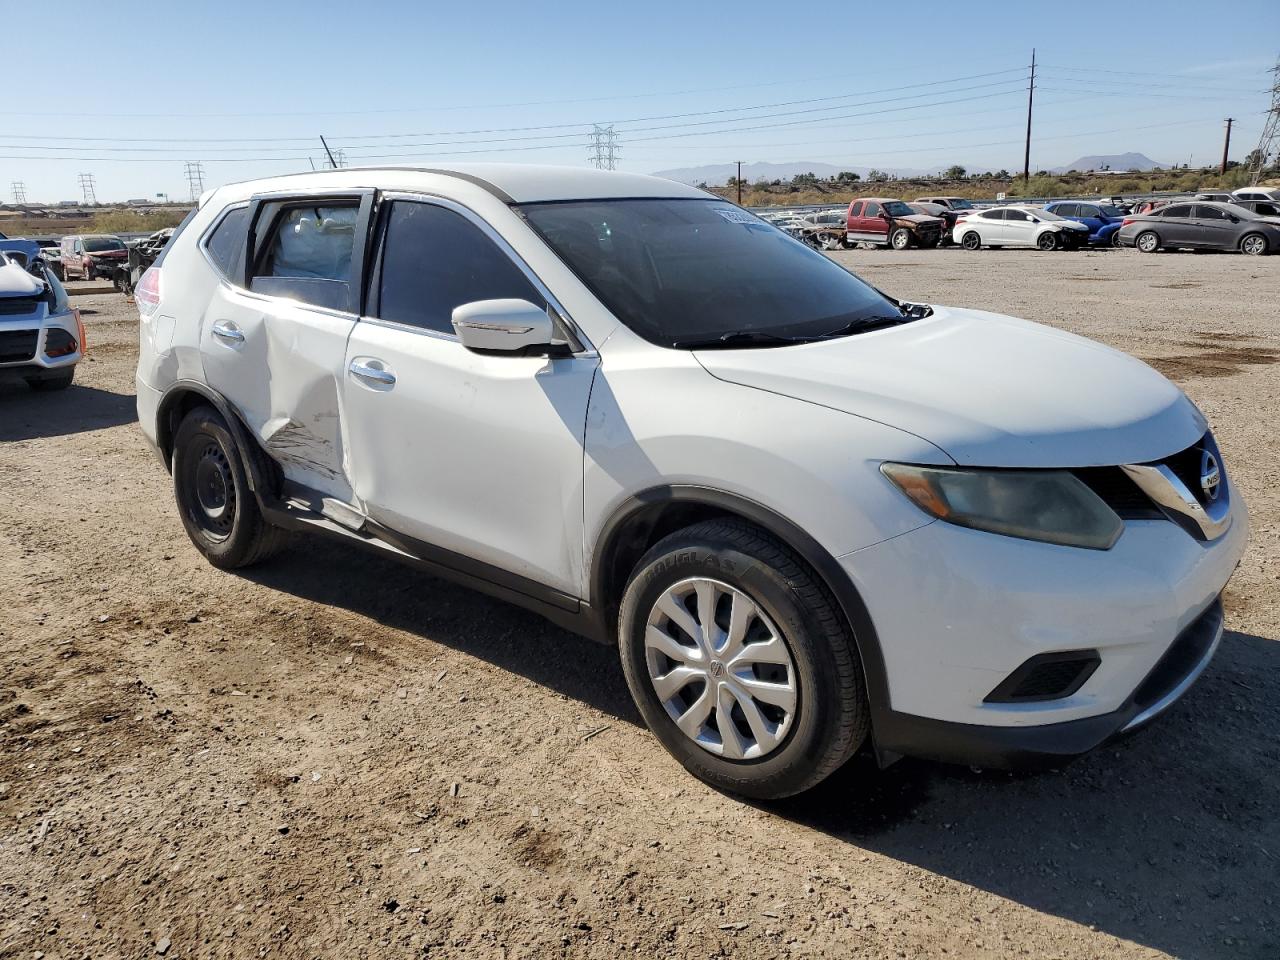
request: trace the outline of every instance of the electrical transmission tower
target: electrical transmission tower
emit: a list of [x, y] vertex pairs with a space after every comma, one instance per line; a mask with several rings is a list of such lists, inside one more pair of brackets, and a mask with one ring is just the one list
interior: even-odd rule
[[340, 168], [348, 166], [345, 154], [345, 150], [341, 148], [337, 148], [333, 152], [334, 163], [336, 168]]
[[589, 146], [589, 158], [597, 169], [616, 170], [617, 155], [620, 151], [618, 136], [612, 125], [606, 126], [594, 125], [591, 135], [591, 142]]
[[191, 198], [193, 201], [198, 200], [204, 191], [202, 162], [197, 161], [185, 163], [185, 177], [189, 185]]
[[1277, 140], [1280, 140], [1280, 60], [1271, 72], [1275, 80], [1271, 88], [1271, 103], [1258, 144], [1254, 152], [1249, 171], [1250, 183], [1255, 186], [1266, 169], [1277, 148]]
[[86, 206], [96, 206], [95, 181], [94, 175], [90, 173], [81, 173], [78, 177], [79, 186], [81, 187], [83, 196], [83, 201]]
[[11, 184], [12, 195], [14, 204], [19, 205], [27, 203], [24, 181], [13, 181]]

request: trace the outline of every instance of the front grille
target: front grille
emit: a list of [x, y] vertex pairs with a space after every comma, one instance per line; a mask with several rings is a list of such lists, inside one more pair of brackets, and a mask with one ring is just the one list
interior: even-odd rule
[[1207, 435], [1196, 444], [1170, 457], [1166, 458], [1163, 462], [1178, 478], [1204, 507], [1207, 499], [1202, 486], [1200, 477], [1203, 454], [1210, 441]]
[[1158, 702], [1172, 691], [1199, 666], [1213, 645], [1223, 621], [1222, 603], [1219, 598], [1198, 618], [1181, 633], [1139, 686], [1134, 695], [1134, 703], [1141, 711]]
[[1163, 519], [1164, 515], [1145, 493], [1119, 467], [1078, 468], [1072, 472], [1123, 519]]
[[27, 361], [34, 358], [39, 334], [39, 330], [18, 330], [14, 331], [0, 331], [0, 363], [7, 363]]
[[0, 297], [0, 315], [22, 315], [35, 312], [43, 301], [43, 297], [23, 297]]
[[986, 703], [1010, 703], [1053, 700], [1067, 697], [1079, 690], [1100, 664], [1100, 657], [1096, 650], [1080, 650], [1040, 654], [1029, 659], [1015, 670], [983, 699]]

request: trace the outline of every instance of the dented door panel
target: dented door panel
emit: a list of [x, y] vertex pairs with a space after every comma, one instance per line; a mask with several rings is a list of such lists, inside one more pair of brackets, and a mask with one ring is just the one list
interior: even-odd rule
[[352, 500], [339, 386], [341, 381], [347, 340], [355, 323], [350, 316], [285, 299], [249, 293], [224, 283], [212, 299], [202, 322], [201, 337], [206, 381], [230, 400], [271, 457], [279, 463], [286, 478], [343, 501]]

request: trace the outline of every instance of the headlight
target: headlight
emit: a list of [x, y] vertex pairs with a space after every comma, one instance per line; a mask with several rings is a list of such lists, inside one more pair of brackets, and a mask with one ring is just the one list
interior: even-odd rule
[[1124, 530], [1123, 521], [1087, 486], [1067, 470], [1008, 470], [945, 468], [886, 463], [880, 469], [908, 498], [930, 515], [954, 524], [1013, 537], [1100, 550], [1110, 549]]

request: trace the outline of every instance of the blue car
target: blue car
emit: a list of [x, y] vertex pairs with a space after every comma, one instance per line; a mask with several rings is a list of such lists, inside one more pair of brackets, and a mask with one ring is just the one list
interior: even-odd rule
[[1118, 233], [1125, 217], [1116, 207], [1090, 202], [1068, 201], [1058, 201], [1045, 205], [1044, 209], [1057, 215], [1086, 225], [1089, 229], [1088, 244], [1095, 246], [1119, 246]]

